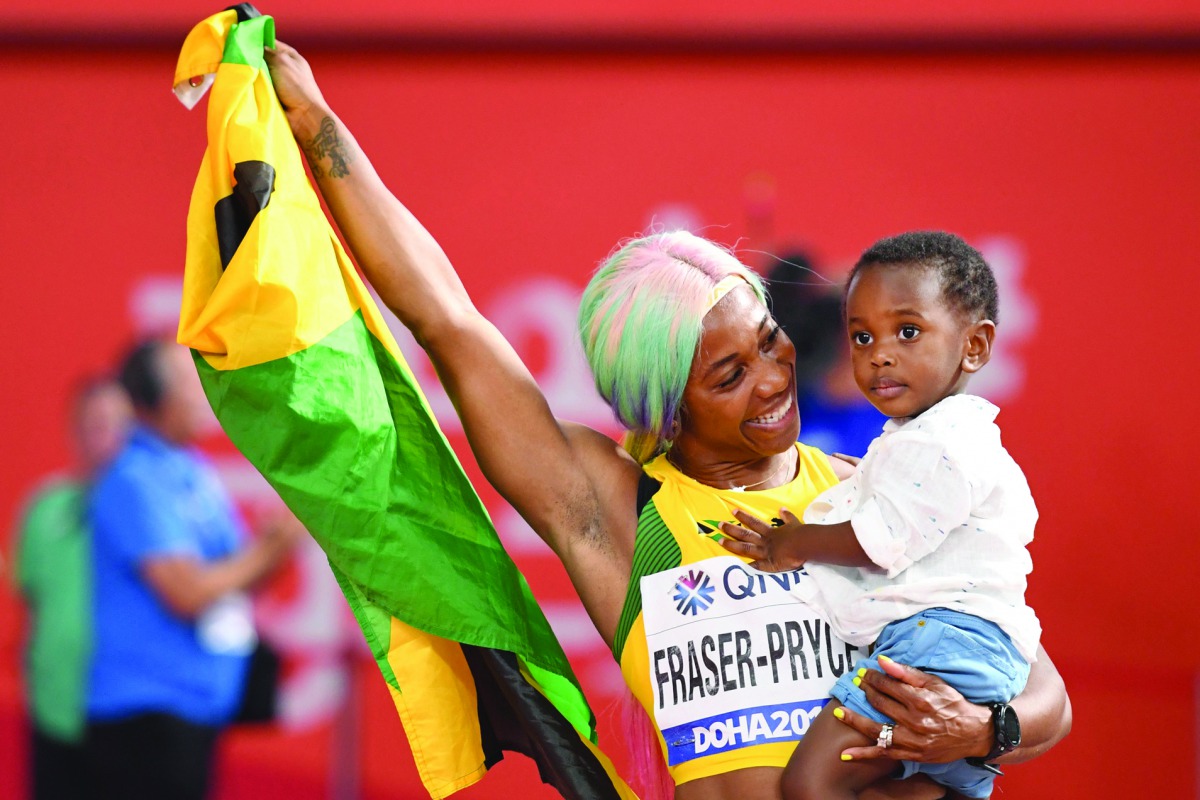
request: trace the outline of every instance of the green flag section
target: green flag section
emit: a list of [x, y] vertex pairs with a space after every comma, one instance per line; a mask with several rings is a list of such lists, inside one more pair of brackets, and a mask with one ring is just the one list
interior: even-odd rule
[[524, 580], [503, 549], [481, 502], [467, 480], [373, 301], [330, 227], [311, 186], [263, 60], [263, 48], [274, 43], [274, 22], [244, 3], [204, 20], [187, 36], [175, 74], [175, 91], [189, 108], [210, 90], [207, 118], [208, 145], [191, 199], [179, 341], [192, 349], [207, 396], [229, 438], [274, 487], [324, 550], [374, 655], [404, 725], [423, 781], [431, 796], [439, 799], [475, 782], [509, 749], [535, 758], [542, 778], [568, 799], [635, 798], [596, 746], [595, 720], [561, 648]]

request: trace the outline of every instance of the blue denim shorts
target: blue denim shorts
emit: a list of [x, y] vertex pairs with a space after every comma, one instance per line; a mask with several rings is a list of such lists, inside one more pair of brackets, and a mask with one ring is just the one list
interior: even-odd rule
[[[1029, 665], [1000, 627], [981, 618], [943, 608], [935, 608], [887, 625], [873, 647], [871, 656], [858, 662], [853, 670], [841, 675], [830, 694], [853, 711], [878, 722], [892, 721], [867, 703], [864, 691], [852, 684], [858, 668], [879, 669], [877, 656], [882, 655], [940, 677], [974, 703], [1008, 702], [1024, 688], [1029, 674]], [[960, 760], [949, 764], [932, 764], [902, 761], [904, 778], [919, 772], [970, 797], [987, 797], [991, 792], [994, 774]]]

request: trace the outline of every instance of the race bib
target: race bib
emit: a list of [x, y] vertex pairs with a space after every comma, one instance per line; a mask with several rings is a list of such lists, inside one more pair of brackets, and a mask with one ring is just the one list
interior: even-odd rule
[[667, 745], [669, 765], [759, 744], [800, 740], [825, 703], [834, 682], [867, 652], [836, 637], [825, 620], [804, 598], [811, 597], [811, 579], [801, 571], [766, 573], [754, 570], [732, 556], [719, 556], [641, 578], [643, 617], [647, 637], [654, 716]]

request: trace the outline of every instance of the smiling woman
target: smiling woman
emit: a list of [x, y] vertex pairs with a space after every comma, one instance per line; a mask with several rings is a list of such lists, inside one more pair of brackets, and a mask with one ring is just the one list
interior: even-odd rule
[[[642, 462], [664, 450], [680, 429], [686, 391], [707, 315], [729, 294], [739, 289], [758, 305], [763, 327], [769, 318], [763, 307], [765, 296], [760, 279], [727, 251], [684, 231], [670, 231], [632, 240], [616, 250], [598, 269], [580, 301], [579, 325], [584, 348], [599, 392], [629, 433], [626, 448]], [[708, 377], [723, 368], [730, 373], [738, 371], [737, 352], [723, 352], [701, 370]], [[730, 383], [735, 376], [725, 374], [718, 379]]]
[[794, 474], [793, 449], [801, 425], [795, 405], [795, 349], [758, 298], [745, 288], [734, 289], [704, 317], [700, 348], [683, 399], [685, 436], [679, 437], [670, 450], [670, 460], [686, 474], [710, 486], [721, 488], [748, 488], [783, 482]]
[[[727, 250], [685, 232], [658, 234], [627, 242], [603, 264], [585, 293], [580, 328], [600, 392], [630, 433], [627, 450], [593, 429], [554, 418], [542, 393], [508, 342], [476, 309], [439, 245], [385, 186], [350, 133], [326, 103], [303, 57], [282, 43], [266, 56], [276, 90], [329, 209], [373, 287], [427, 352], [458, 412], [471, 447], [486, 477], [561, 559], [595, 626], [618, 659], [630, 688], [648, 712], [681, 800], [778, 800], [781, 771], [837, 675], [826, 655], [847, 645], [826, 637], [825, 623], [796, 590], [787, 592], [784, 606], [759, 592], [721, 592], [718, 577], [746, 567], [714, 539], [716, 527], [739, 510], [770, 518], [783, 506], [799, 510], [850, 471], [848, 466], [796, 441], [795, 350], [766, 309], [760, 281]], [[992, 745], [992, 716], [935, 678], [896, 666], [890, 674], [876, 673], [865, 682], [868, 699], [887, 705], [908, 756], [937, 762], [986, 754]], [[1024, 757], [1042, 751], [1066, 732], [1066, 696], [1052, 663], [1041, 657], [1025, 695], [1014, 702], [1025, 726]], [[844, 721], [874, 739], [880, 725], [850, 714]], [[701, 602], [686, 602], [702, 587], [714, 588]], [[654, 674], [665, 675], [662, 693], [651, 689]], [[883, 750], [863, 755], [892, 757]]]

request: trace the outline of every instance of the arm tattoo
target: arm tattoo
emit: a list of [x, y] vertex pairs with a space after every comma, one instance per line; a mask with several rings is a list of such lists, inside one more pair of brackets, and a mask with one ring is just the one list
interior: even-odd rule
[[330, 160], [328, 175], [332, 178], [342, 178], [349, 175], [349, 167], [356, 155], [349, 150], [346, 143], [340, 139], [335, 122], [327, 115], [322, 121], [319, 131], [303, 148], [309, 161], [314, 177], [319, 179], [326, 173], [320, 162], [327, 156]]

